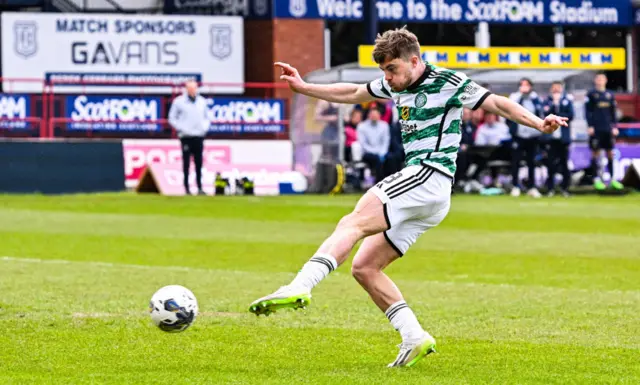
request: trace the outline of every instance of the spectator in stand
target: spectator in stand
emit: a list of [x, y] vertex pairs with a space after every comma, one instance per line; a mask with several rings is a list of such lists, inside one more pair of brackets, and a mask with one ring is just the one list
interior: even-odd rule
[[495, 114], [487, 111], [484, 115], [484, 122], [478, 127], [475, 138], [475, 145], [480, 146], [500, 146], [505, 142], [510, 140], [511, 138], [509, 127], [504, 123], [498, 120], [498, 116]]
[[[543, 138], [547, 155], [547, 166], [548, 174], [547, 187], [548, 189], [547, 196], [553, 196], [555, 188], [555, 175], [559, 168], [562, 175], [562, 181], [561, 188], [563, 196], [569, 196], [568, 190], [570, 183], [571, 175], [568, 164], [569, 160], [569, 149], [571, 142], [571, 132], [570, 125], [557, 130], [552, 134], [544, 134]], [[558, 81], [551, 84], [550, 93], [544, 105], [544, 114], [553, 114], [568, 118], [567, 123], [571, 124], [574, 115], [573, 98], [565, 93], [562, 82]]]
[[[541, 132], [533, 128], [524, 125], [520, 125], [509, 120], [508, 124], [512, 138], [512, 177], [513, 187], [510, 194], [515, 197], [520, 196], [521, 192], [521, 184], [519, 178], [520, 163], [523, 158], [526, 159], [528, 169], [527, 194], [532, 197], [537, 198], [542, 197], [535, 185], [535, 159], [538, 152], [539, 144], [539, 139]], [[518, 103], [537, 116], [543, 117], [543, 103], [535, 91], [533, 91], [533, 84], [530, 79], [524, 78], [519, 81], [519, 91], [510, 95], [510, 99]]]
[[376, 183], [384, 178], [383, 166], [387, 156], [390, 145], [390, 128], [388, 123], [381, 120], [381, 114], [376, 105], [370, 105], [366, 120], [357, 125], [357, 132], [358, 142], [361, 146], [363, 151], [363, 160], [368, 166], [375, 176]]
[[383, 168], [385, 177], [393, 174], [401, 170], [403, 167], [405, 155], [400, 124], [396, 121], [390, 125], [390, 144], [385, 162]]
[[625, 187], [614, 178], [613, 157], [613, 149], [615, 146], [615, 138], [619, 133], [617, 128], [616, 103], [614, 94], [610, 91], [606, 89], [607, 79], [605, 73], [598, 73], [594, 79], [595, 89], [591, 90], [587, 95], [585, 107], [588, 126], [589, 141], [592, 152], [591, 171], [594, 178], [594, 187], [598, 190], [604, 190], [606, 187], [600, 176], [598, 162], [600, 154], [600, 150], [605, 150], [608, 161], [608, 170], [611, 177], [610, 182], [610, 186], [615, 189], [622, 189]]
[[391, 126], [393, 123], [393, 111], [394, 105], [392, 100], [388, 100], [386, 103], [380, 102], [375, 103], [377, 102], [372, 103], [372, 105], [378, 108], [381, 114], [381, 118], [380, 119], [385, 122]]
[[346, 162], [352, 162], [352, 154], [351, 147], [353, 143], [357, 141], [357, 128], [358, 124], [362, 121], [362, 109], [353, 108], [351, 112], [346, 120], [344, 125], [345, 129], [345, 152], [344, 156]]
[[385, 177], [393, 174], [399, 171], [403, 168], [405, 156], [404, 148], [402, 140], [402, 133], [398, 117], [397, 109], [393, 100], [388, 100], [383, 104], [381, 105], [384, 109], [381, 119], [389, 124], [390, 128], [390, 145], [385, 163], [383, 167]]
[[193, 157], [195, 168], [197, 186], [199, 195], [205, 195], [202, 185], [203, 147], [204, 139], [209, 129], [210, 123], [207, 114], [208, 110], [206, 104], [206, 100], [198, 92], [198, 84], [194, 81], [190, 81], [185, 84], [185, 90], [183, 94], [175, 98], [171, 105], [168, 115], [168, 120], [170, 124], [176, 131], [181, 142], [183, 170], [183, 181], [186, 195], [190, 195], [189, 178], [189, 172], [191, 157]]
[[[480, 174], [484, 171], [488, 162], [496, 160], [510, 160], [510, 144], [511, 136], [509, 132], [509, 128], [506, 124], [499, 120], [496, 114], [489, 112], [485, 112], [484, 117], [484, 123], [478, 127], [475, 140], [475, 146], [481, 147], [495, 147], [488, 157], [478, 156], [474, 158], [477, 167], [473, 174], [471, 183], [475, 184], [473, 187], [480, 189], [484, 187], [479, 181]], [[492, 169], [492, 177], [494, 186], [497, 179], [497, 169]]]
[[321, 134], [321, 138], [323, 146], [322, 156], [330, 160], [337, 161], [339, 152], [338, 121], [339, 123], [339, 108], [338, 104], [322, 100], [318, 100], [315, 112], [315, 120], [319, 122], [323, 122], [325, 125]]
[[467, 173], [470, 161], [470, 155], [469, 150], [473, 145], [476, 132], [478, 126], [472, 120], [473, 113], [472, 109], [464, 108], [463, 111], [461, 129], [461, 142], [456, 163], [457, 163], [455, 179], [457, 184], [460, 186], [464, 186], [468, 181]]

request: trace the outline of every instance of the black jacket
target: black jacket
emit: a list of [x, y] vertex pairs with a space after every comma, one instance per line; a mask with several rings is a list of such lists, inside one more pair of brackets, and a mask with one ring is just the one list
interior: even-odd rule
[[[570, 124], [574, 117], [574, 107], [571, 99], [567, 94], [563, 94], [559, 102], [558, 106], [554, 105], [552, 97], [550, 96], [545, 100], [544, 107], [545, 115], [552, 114], [562, 117], [567, 117], [568, 119], [569, 126], [560, 128], [560, 138], [562, 142], [567, 144], [571, 143], [571, 135]], [[552, 134], [546, 134], [543, 138], [548, 139], [555, 137]]]
[[593, 127], [596, 132], [610, 132], [617, 122], [616, 115], [616, 101], [613, 93], [607, 90], [603, 91], [591, 90], [587, 95], [587, 99], [585, 104], [586, 118], [589, 127]]

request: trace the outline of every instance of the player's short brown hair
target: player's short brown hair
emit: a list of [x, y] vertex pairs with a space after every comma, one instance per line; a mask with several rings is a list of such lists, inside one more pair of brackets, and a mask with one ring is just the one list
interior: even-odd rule
[[382, 35], [378, 34], [375, 43], [373, 54], [374, 61], [379, 65], [387, 60], [392, 60], [398, 58], [408, 59], [413, 55], [420, 56], [420, 46], [416, 35], [408, 30], [407, 31], [406, 26], [401, 28], [392, 30], [385, 31]]

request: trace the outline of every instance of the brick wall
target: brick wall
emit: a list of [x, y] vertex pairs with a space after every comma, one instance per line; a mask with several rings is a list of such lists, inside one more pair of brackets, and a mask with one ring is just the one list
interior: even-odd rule
[[[260, 20], [258, 21], [245, 21], [244, 26], [245, 62], [245, 82], [272, 82], [273, 70], [272, 72], [273, 54], [273, 20]], [[246, 89], [245, 95], [257, 97], [273, 97], [273, 91], [260, 89]]]
[[[324, 22], [320, 20], [275, 19], [266, 21], [245, 21], [245, 82], [275, 82], [285, 84], [279, 78], [281, 74], [272, 64], [276, 61], [285, 62], [297, 68], [302, 76], [308, 73], [324, 67]], [[244, 96], [284, 98], [286, 105], [286, 117], [290, 117], [292, 93], [288, 88], [280, 88], [271, 90], [247, 88]]]
[[[280, 61], [285, 62], [297, 68], [302, 76], [310, 72], [324, 67], [324, 20], [316, 20], [274, 19], [273, 22], [273, 53], [274, 61]], [[279, 89], [275, 92], [277, 97], [283, 97], [287, 98], [291, 97], [291, 91], [287, 89]], [[272, 81], [279, 81], [280, 71], [272, 68]]]

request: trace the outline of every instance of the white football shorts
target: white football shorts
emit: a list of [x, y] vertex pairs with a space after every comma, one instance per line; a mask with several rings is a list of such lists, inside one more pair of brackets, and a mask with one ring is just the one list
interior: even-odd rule
[[383, 202], [385, 218], [389, 229], [383, 233], [385, 238], [402, 257], [409, 248], [424, 232], [436, 226], [445, 218], [449, 211], [452, 185], [453, 179], [432, 168], [419, 165], [407, 167], [395, 174], [389, 176], [371, 188], [371, 191]]

